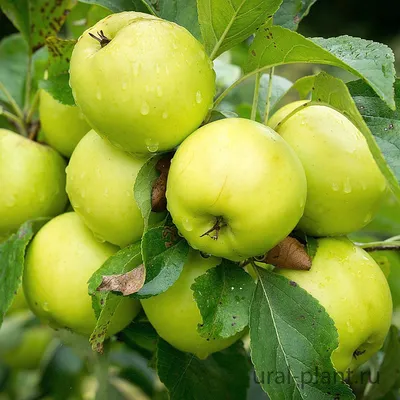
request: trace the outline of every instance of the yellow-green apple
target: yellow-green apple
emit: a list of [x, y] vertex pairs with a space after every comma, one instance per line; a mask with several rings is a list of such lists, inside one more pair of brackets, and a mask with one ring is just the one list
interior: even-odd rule
[[309, 271], [280, 270], [280, 273], [298, 284], [320, 302], [332, 319], [338, 332], [339, 344], [337, 349], [332, 353], [332, 361], [337, 371], [344, 372], [348, 370], [352, 371], [366, 361], [382, 347], [391, 323], [392, 313], [392, 302], [390, 290], [385, 275], [370, 255], [362, 249], [356, 246], [346, 238], [325, 238], [318, 240], [318, 249]]
[[123, 247], [139, 239], [143, 232], [143, 218], [134, 198], [134, 185], [138, 172], [145, 162], [146, 158], [135, 156], [124, 152], [103, 139], [92, 130], [80, 141], [71, 158], [67, 170], [67, 192], [74, 210], [79, 214], [86, 224], [94, 233], [98, 239]]
[[[299, 224], [299, 228], [311, 235], [318, 236], [328, 236], [343, 235], [359, 230], [370, 222], [378, 209], [386, 189], [386, 181], [379, 169], [370, 151], [366, 140], [362, 134], [352, 122], [339, 112], [329, 107], [320, 105], [312, 105], [301, 109], [281, 124], [277, 125], [276, 130], [294, 150], [302, 162], [307, 178], [307, 198], [304, 215]], [[279, 112], [283, 116], [288, 115], [284, 109]], [[292, 104], [287, 106], [291, 110]]]
[[124, 12], [108, 16], [83, 33], [73, 51], [70, 67], [70, 82], [75, 100], [90, 124], [97, 133], [108, 138], [111, 142], [129, 152], [142, 153], [170, 150], [180, 143], [201, 124], [212, 104], [215, 91], [215, 74], [212, 67], [212, 63], [206, 54], [202, 45], [184, 28], [173, 23], [145, 14], [134, 12]]
[[300, 111], [300, 107], [308, 103], [308, 100], [300, 100], [298, 101], [292, 102], [282, 107], [274, 113], [270, 119], [269, 118], [268, 124], [272, 129], [277, 130], [277, 128], [278, 124], [282, 123], [283, 120], [296, 110]]
[[44, 133], [46, 143], [65, 156], [70, 157], [74, 149], [82, 137], [91, 129], [80, 110], [77, 106], [71, 106], [60, 103], [44, 90], [40, 91], [40, 102], [39, 109], [41, 125]]
[[30, 219], [41, 217], [52, 217], [62, 212], [66, 206], [67, 198], [65, 190], [65, 162], [57, 152], [49, 147], [35, 142], [8, 130], [0, 129], [0, 236], [5, 236], [16, 231], [22, 223]]
[[304, 171], [298, 157], [279, 135], [270, 128], [253, 121], [237, 118], [231, 118], [213, 122], [200, 128], [182, 143], [172, 160], [167, 183], [167, 205], [176, 226], [192, 247], [213, 255], [233, 260], [242, 260], [252, 256], [264, 254], [287, 236], [297, 224], [303, 213], [306, 196], [306, 181]]
[[242, 333], [226, 339], [216, 338], [203, 338], [197, 331], [198, 325], [202, 323], [202, 318], [193, 295], [191, 287], [197, 277], [205, 273], [207, 270], [216, 266], [220, 263], [220, 259], [213, 257], [203, 258], [198, 251], [191, 250], [182, 272], [178, 279], [166, 292], [150, 298], [141, 300], [143, 308], [150, 322], [156, 330], [160, 337], [176, 348], [184, 352], [192, 353], [200, 358], [204, 359], [210, 354], [224, 349], [228, 347], [241, 337]]
[[[53, 219], [42, 227], [29, 246], [26, 257], [26, 262], [23, 279], [24, 292], [28, 303], [32, 311], [41, 319], [50, 323], [52, 327], [66, 328], [74, 332], [85, 335], [90, 335], [94, 329], [96, 324], [91, 298], [88, 292], [87, 282], [94, 272], [111, 256], [119, 249], [108, 243], [101, 243], [96, 240], [91, 232], [84, 224], [76, 213], [71, 212], [63, 214]], [[112, 335], [119, 331], [129, 324], [141, 309], [138, 301], [130, 298], [123, 298], [116, 311], [109, 327], [108, 334]]]

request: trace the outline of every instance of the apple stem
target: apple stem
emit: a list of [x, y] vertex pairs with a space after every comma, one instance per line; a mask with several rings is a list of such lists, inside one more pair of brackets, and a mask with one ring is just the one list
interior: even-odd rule
[[97, 31], [97, 36], [89, 32], [89, 34], [91, 37], [99, 42], [101, 46], [101, 48], [105, 47], [107, 44], [111, 42], [111, 39], [107, 38], [102, 30], [101, 29], [98, 33]]
[[[203, 237], [207, 235], [210, 236], [211, 239], [216, 240], [218, 239], [219, 233], [222, 227], [226, 226], [226, 224], [224, 221], [222, 216], [218, 216], [217, 218], [216, 216], [216, 221], [214, 225], [207, 231], [200, 236], [201, 237]], [[213, 232], [216, 232], [212, 235], [209, 234]]]

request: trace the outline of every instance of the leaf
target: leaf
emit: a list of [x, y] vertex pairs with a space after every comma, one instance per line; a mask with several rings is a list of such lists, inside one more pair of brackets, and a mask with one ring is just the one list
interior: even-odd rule
[[98, 5], [106, 8], [115, 13], [126, 11], [136, 11], [140, 12], [149, 13], [150, 9], [149, 5], [145, 1], [139, 0], [78, 0], [83, 3]]
[[253, 279], [240, 267], [236, 264], [227, 260], [223, 260], [220, 266], [210, 269], [196, 279], [191, 288], [194, 292], [194, 297], [201, 314], [203, 322], [198, 328], [199, 333], [206, 338], [212, 337], [227, 338], [233, 336], [242, 331], [248, 325], [249, 317], [249, 309], [255, 286]]
[[225, 399], [234, 400], [242, 400], [246, 398], [246, 394], [249, 383], [249, 374], [250, 366], [248, 362], [247, 355], [240, 341], [221, 352], [215, 353], [210, 356], [205, 360], [201, 360], [191, 354], [181, 352], [171, 346], [160, 338], [158, 345], [157, 354], [157, 371], [161, 381], [165, 384], [169, 392], [170, 400], [221, 400]]
[[129, 346], [134, 349], [138, 346], [152, 353], [156, 350], [157, 342], [159, 337], [157, 333], [150, 323], [145, 321], [138, 321], [137, 317], [132, 323], [119, 334], [119, 337]]
[[[0, 43], [0, 82], [6, 87], [10, 94], [20, 107], [22, 107], [24, 102], [24, 94], [25, 78], [27, 74], [28, 62], [28, 48], [22, 36], [18, 34], [14, 34], [3, 39]], [[0, 89], [0, 100], [8, 103], [7, 98]]]
[[158, 213], [162, 212], [167, 211], [167, 201], [166, 196], [167, 180], [173, 154], [171, 152], [170, 154], [164, 155], [159, 159], [155, 167], [159, 174], [158, 178], [154, 181], [152, 185], [151, 202], [151, 211]]
[[25, 252], [27, 246], [33, 237], [38, 231], [48, 220], [48, 218], [38, 218], [38, 219], [27, 221], [19, 228], [18, 232], [9, 237], [6, 241], [0, 244], [0, 324], [1, 326], [5, 314], [11, 305], [15, 294], [16, 294], [21, 284], [22, 277], [24, 266]]
[[[354, 123], [364, 136], [368, 144], [370, 150], [382, 173], [386, 178], [391, 189], [398, 199], [400, 199], [400, 186], [398, 180], [389, 166], [376, 141], [368, 126], [362, 117], [356, 105], [353, 100], [347, 87], [342, 80], [333, 77], [323, 72], [316, 76], [312, 93], [312, 100], [319, 102], [324, 102], [330, 105], [348, 117]], [[389, 159], [392, 160], [392, 166], [394, 161], [395, 168], [400, 158], [393, 158], [391, 153], [389, 153]], [[395, 171], [399, 174], [400, 170]], [[385, 152], [387, 154], [386, 147]]]
[[[274, 75], [272, 79], [272, 88], [270, 101], [269, 106], [271, 111], [293, 85], [293, 83], [286, 78], [276, 75]], [[263, 74], [260, 79], [260, 84], [258, 102], [258, 112], [262, 122], [264, 121], [265, 115], [266, 101], [267, 101], [269, 86], [269, 74]]]
[[217, 0], [213, 1], [205, 0], [197, 0], [200, 26], [201, 31], [206, 50], [212, 60], [220, 54], [246, 39], [254, 33], [258, 27], [265, 23], [278, 9], [283, 0]]
[[400, 370], [399, 365], [400, 353], [399, 330], [394, 326], [392, 326], [389, 331], [383, 351], [384, 351], [384, 357], [377, 374], [378, 378], [375, 382], [371, 383], [372, 385], [370, 389], [363, 399], [370, 400], [381, 399], [397, 386], [396, 384], [400, 378]]
[[250, 312], [250, 324], [251, 356], [260, 383], [271, 399], [284, 399], [288, 398], [297, 399], [309, 398], [315, 400], [332, 398], [332, 393], [342, 400], [355, 398], [348, 386], [342, 382], [331, 361], [331, 354], [338, 344], [338, 335], [332, 320], [318, 301], [295, 283], [280, 275], [258, 268], [259, 277]]
[[69, 85], [69, 64], [73, 49], [76, 42], [75, 40], [63, 40], [56, 37], [48, 37], [46, 43], [49, 53], [49, 60], [48, 75], [46, 80], [42, 80], [39, 84], [40, 87], [48, 92], [57, 100], [63, 104], [69, 105], [73, 105], [75, 104], [71, 89]]
[[201, 40], [200, 26], [198, 21], [197, 4], [196, 0], [159, 0], [159, 14], [161, 18], [174, 22], [186, 28], [196, 39]]
[[281, 6], [274, 16], [274, 24], [279, 25], [285, 28], [292, 30], [297, 30], [299, 24], [302, 19], [307, 16], [311, 7], [317, 0], [284, 0]]
[[288, 236], [276, 246], [268, 252], [265, 255], [262, 260], [257, 259], [257, 260], [280, 268], [298, 270], [309, 270], [311, 267], [312, 260], [307, 251], [305, 246], [300, 241], [293, 237]]
[[75, 0], [0, 0], [0, 5], [3, 11], [21, 33], [27, 42], [30, 50], [33, 52], [41, 47], [45, 44], [45, 40], [48, 36], [55, 35], [59, 32], [71, 8], [75, 4]]
[[136, 178], [134, 186], [134, 194], [135, 200], [141, 212], [144, 222], [144, 232], [146, 232], [149, 226], [149, 219], [151, 214], [152, 206], [152, 199], [153, 185], [160, 175], [156, 168], [157, 164], [162, 157], [158, 155], [150, 158], [141, 168]]
[[366, 84], [360, 80], [347, 83], [348, 87], [359, 112], [370, 130], [374, 136], [379, 147], [384, 155], [386, 160], [398, 181], [400, 181], [400, 79], [397, 79], [394, 86], [395, 90], [395, 95], [396, 111], [390, 110]]
[[185, 240], [178, 235], [177, 228], [171, 224], [150, 229], [143, 235], [142, 242], [142, 255], [144, 264], [146, 268], [146, 281], [142, 289], [136, 295], [140, 298], [144, 298], [157, 295], [166, 291], [179, 277], [182, 271], [183, 266], [187, 259], [189, 251], [189, 246]]
[[97, 290], [102, 291], [114, 291], [121, 292], [125, 296], [127, 296], [137, 292], [142, 288], [145, 281], [145, 269], [143, 263], [141, 265], [128, 272], [124, 274], [120, 274], [104, 276], [102, 282]]
[[298, 79], [293, 85], [291, 89], [294, 89], [299, 93], [300, 99], [308, 99], [313, 87], [315, 79], [315, 75], [310, 75], [312, 76], [305, 76], [301, 78]]
[[395, 107], [393, 85], [395, 73], [393, 52], [388, 46], [363, 39], [344, 36], [328, 39], [317, 38], [308, 39], [297, 33], [278, 26], [264, 27], [259, 30], [249, 50], [248, 60], [244, 71], [247, 76], [260, 72], [277, 65], [296, 63], [315, 63], [332, 65], [344, 69], [365, 80], [384, 101], [393, 109]]

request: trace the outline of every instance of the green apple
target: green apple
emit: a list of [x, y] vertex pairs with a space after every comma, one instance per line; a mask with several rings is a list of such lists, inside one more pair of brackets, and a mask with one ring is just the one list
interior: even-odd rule
[[45, 140], [48, 144], [65, 156], [70, 157], [74, 149], [82, 137], [91, 129], [80, 110], [77, 106], [71, 106], [60, 103], [44, 90], [40, 91], [40, 102], [39, 109], [41, 125], [44, 132]]
[[[63, 214], [53, 219], [42, 227], [29, 246], [26, 257], [26, 262], [23, 279], [24, 291], [28, 303], [33, 312], [41, 319], [48, 322], [54, 327], [65, 328], [84, 335], [90, 335], [95, 327], [96, 321], [91, 298], [88, 292], [87, 282], [94, 272], [111, 256], [119, 249], [108, 243], [101, 243], [96, 240], [91, 232], [83, 223], [76, 213], [71, 212]], [[108, 334], [112, 335], [121, 330], [130, 323], [140, 310], [140, 305], [138, 301], [128, 298], [123, 298], [109, 326]]]
[[65, 191], [65, 162], [57, 152], [49, 147], [37, 143], [8, 130], [0, 129], [0, 237], [15, 232], [21, 224], [30, 219], [41, 217], [52, 217], [62, 212], [66, 206], [67, 198]]
[[308, 103], [308, 100], [301, 100], [290, 103], [276, 111], [269, 120], [268, 122], [268, 126], [277, 131], [277, 127], [287, 116], [288, 118], [289, 114], [293, 112], [300, 107]]
[[70, 82], [75, 100], [83, 112], [91, 126], [102, 136], [106, 137], [114, 144], [129, 152], [142, 153], [171, 150], [180, 143], [201, 124], [212, 105], [215, 88], [215, 74], [212, 68], [212, 63], [206, 54], [203, 47], [186, 29], [173, 23], [144, 14], [135, 12], [124, 12], [106, 17], [84, 33], [78, 41], [73, 51], [70, 66]]
[[381, 269], [368, 253], [356, 246], [346, 238], [327, 238], [318, 240], [318, 249], [310, 271], [281, 270], [278, 272], [298, 284], [320, 302], [334, 321], [339, 337], [339, 345], [332, 355], [332, 361], [337, 371], [344, 372], [348, 370], [352, 371], [367, 360], [382, 347], [385, 338], [390, 327], [392, 315], [392, 302], [390, 290], [386, 279]]
[[[294, 150], [302, 162], [307, 178], [307, 198], [304, 215], [299, 224], [299, 228], [308, 234], [316, 236], [328, 236], [343, 235], [359, 230], [370, 222], [377, 211], [385, 193], [386, 182], [376, 163], [362, 134], [350, 120], [336, 110], [326, 106], [316, 105], [302, 108], [277, 127], [277, 131]], [[285, 109], [279, 112], [285, 116]], [[292, 104], [287, 106], [291, 110]]]
[[236, 261], [263, 254], [269, 250], [286, 237], [297, 224], [303, 213], [306, 196], [306, 181], [304, 171], [300, 162], [293, 150], [272, 129], [253, 121], [239, 118], [230, 118], [213, 122], [202, 127], [186, 139], [173, 157], [167, 183], [167, 205], [176, 226], [192, 247], [212, 255]]
[[125, 153], [104, 140], [92, 130], [80, 141], [71, 158], [67, 170], [67, 192], [74, 210], [79, 214], [85, 223], [94, 233], [98, 239], [123, 247], [140, 239], [143, 232], [143, 218], [134, 198], [134, 185], [138, 172], [147, 159]]
[[220, 263], [220, 259], [213, 257], [203, 258], [198, 251], [191, 250], [182, 272], [177, 281], [165, 292], [156, 296], [141, 301], [143, 308], [150, 322], [156, 330], [160, 337], [179, 350], [185, 352], [193, 353], [198, 357], [204, 359], [210, 354], [227, 348], [241, 337], [242, 333], [226, 339], [216, 338], [207, 339], [200, 336], [197, 330], [198, 325], [202, 323], [202, 318], [193, 295], [191, 287], [197, 277], [204, 274], [207, 270], [216, 266]]
[[[33, 370], [38, 368], [46, 350], [52, 339], [53, 339], [54, 331], [47, 326], [37, 325], [38, 326], [26, 327], [17, 341], [16, 345], [5, 351], [1, 351], [0, 358], [8, 367], [15, 369]], [[7, 328], [7, 324], [12, 323], [18, 316], [5, 318], [3, 329]]]

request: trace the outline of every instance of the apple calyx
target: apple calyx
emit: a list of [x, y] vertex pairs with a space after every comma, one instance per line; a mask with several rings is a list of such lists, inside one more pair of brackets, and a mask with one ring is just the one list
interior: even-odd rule
[[112, 40], [105, 36], [103, 30], [101, 30], [97, 32], [97, 37], [96, 35], [89, 32], [89, 34], [91, 37], [99, 42], [101, 46], [101, 48], [105, 47], [107, 44], [111, 42], [111, 41]]
[[[212, 227], [207, 231], [200, 236], [201, 237], [203, 237], [207, 235], [210, 236], [211, 239], [216, 240], [218, 239], [219, 233], [220, 230], [227, 225], [222, 216], [218, 216], [217, 218], [216, 216], [216, 221]], [[213, 232], [216, 232], [212, 235], [209, 235]]]

